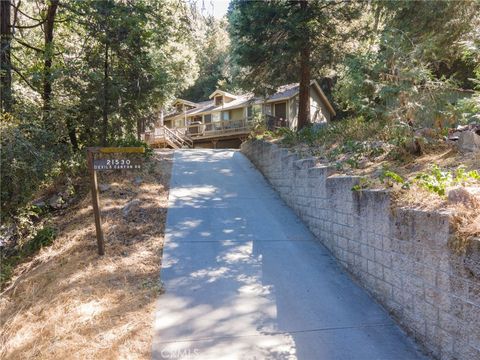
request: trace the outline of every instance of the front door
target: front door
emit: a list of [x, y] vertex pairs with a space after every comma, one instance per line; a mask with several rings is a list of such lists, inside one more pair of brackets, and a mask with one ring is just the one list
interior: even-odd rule
[[283, 103], [276, 103], [274, 106], [274, 116], [281, 119], [285, 120], [287, 116], [286, 115], [286, 102], [281, 102]]

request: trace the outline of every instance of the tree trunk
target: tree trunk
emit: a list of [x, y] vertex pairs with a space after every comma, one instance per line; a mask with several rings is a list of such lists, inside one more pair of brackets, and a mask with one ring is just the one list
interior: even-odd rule
[[7, 112], [11, 111], [12, 99], [12, 87], [11, 64], [11, 58], [10, 58], [12, 34], [11, 29], [11, 5], [10, 0], [0, 0], [0, 30], [1, 40], [0, 71], [0, 110]]
[[[307, 31], [304, 32], [305, 36], [300, 53], [300, 74], [299, 97], [298, 122], [297, 130], [299, 130], [306, 126], [309, 122], [310, 114], [310, 98], [309, 94], [311, 73], [310, 75], [310, 48], [309, 37]], [[308, 10], [308, 1], [300, 1], [300, 7], [303, 14], [306, 14]]]
[[79, 150], [77, 137], [76, 133], [76, 129], [74, 124], [71, 118], [67, 118], [67, 123], [68, 135], [70, 140], [71, 146], [72, 144], [72, 149], [76, 152]]
[[44, 117], [47, 128], [52, 128], [50, 112], [51, 108], [52, 86], [53, 81], [51, 72], [54, 49], [53, 46], [53, 33], [56, 13], [58, 6], [59, 0], [51, 0], [48, 5], [46, 19], [44, 26], [44, 59], [43, 82], [43, 105]]
[[141, 140], [141, 135], [144, 130], [144, 122], [143, 118], [137, 118], [137, 140]]
[[102, 113], [103, 117], [102, 128], [101, 140], [102, 146], [107, 146], [108, 119], [108, 89], [109, 83], [108, 85], [109, 64], [108, 55], [109, 47], [108, 43], [105, 43], [104, 60], [104, 72], [103, 95], [103, 109]]

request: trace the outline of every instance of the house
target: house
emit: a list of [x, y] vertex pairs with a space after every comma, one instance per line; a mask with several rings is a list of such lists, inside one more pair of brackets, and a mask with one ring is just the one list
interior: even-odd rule
[[[150, 131], [145, 133], [145, 140], [150, 143], [163, 142], [164, 146], [174, 147], [170, 144], [166, 144], [165, 138], [169, 138], [184, 146], [190, 146], [190, 144], [184, 144], [181, 140], [186, 138], [188, 142], [202, 146], [212, 145], [216, 147], [218, 141], [233, 140], [241, 141], [250, 133], [251, 127], [259, 117], [264, 120], [269, 128], [280, 127], [288, 127], [294, 130], [297, 125], [299, 94], [299, 83], [280, 86], [275, 93], [266, 98], [260, 98], [250, 94], [236, 95], [217, 89], [210, 95], [209, 100], [201, 102], [194, 102], [178, 98], [173, 104], [173, 110], [164, 116], [156, 126]], [[316, 81], [312, 80], [310, 87], [310, 123], [321, 123], [329, 121], [335, 115], [335, 111]]]

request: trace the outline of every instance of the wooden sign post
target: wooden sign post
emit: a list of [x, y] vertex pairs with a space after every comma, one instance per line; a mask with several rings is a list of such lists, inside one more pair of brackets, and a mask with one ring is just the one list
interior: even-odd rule
[[90, 177], [92, 200], [95, 222], [98, 251], [98, 255], [104, 255], [105, 251], [103, 231], [101, 225], [101, 220], [99, 194], [97, 176], [97, 171], [124, 169], [141, 169], [141, 165], [138, 159], [117, 159], [113, 158], [109, 159], [95, 159], [95, 153], [107, 154], [128, 153], [144, 153], [146, 148], [140, 147], [89, 147], [87, 150], [87, 161]]

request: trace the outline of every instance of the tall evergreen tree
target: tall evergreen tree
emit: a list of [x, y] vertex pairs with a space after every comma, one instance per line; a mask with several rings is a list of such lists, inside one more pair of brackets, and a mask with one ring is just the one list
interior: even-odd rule
[[244, 0], [233, 0], [230, 6], [229, 13], [229, 30], [232, 40], [234, 61], [246, 69], [243, 85], [259, 94], [266, 95], [283, 83], [295, 81], [300, 83], [298, 129], [302, 129], [308, 122], [309, 114], [309, 99], [308, 92], [311, 79], [312, 70], [316, 71], [333, 60], [333, 45], [347, 35], [344, 31], [344, 24], [359, 16], [361, 3], [313, 1], [293, 1], [277, 0], [266, 2], [252, 2]]

